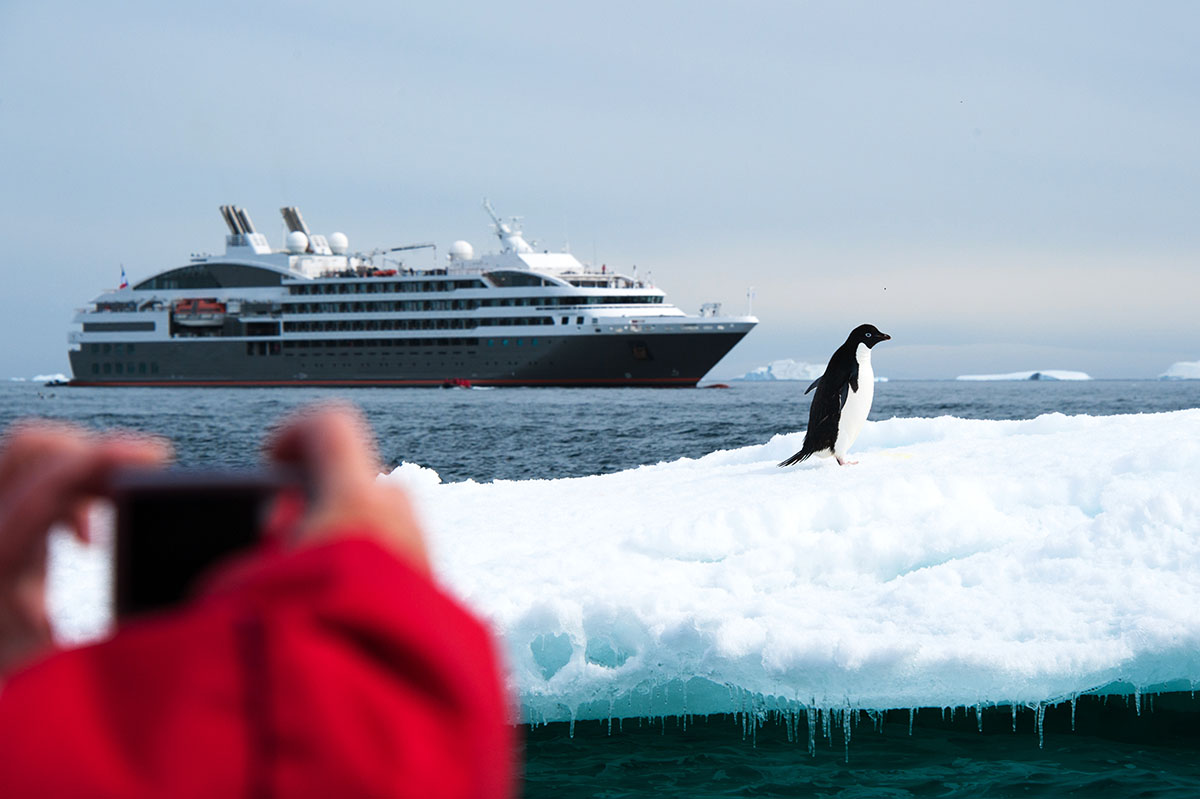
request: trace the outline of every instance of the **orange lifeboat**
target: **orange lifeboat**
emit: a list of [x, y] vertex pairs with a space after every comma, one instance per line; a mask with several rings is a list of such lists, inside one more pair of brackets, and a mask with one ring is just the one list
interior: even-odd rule
[[226, 312], [226, 305], [215, 300], [203, 299], [183, 299], [176, 302], [173, 307], [174, 321], [178, 324], [188, 326], [219, 326], [224, 323]]

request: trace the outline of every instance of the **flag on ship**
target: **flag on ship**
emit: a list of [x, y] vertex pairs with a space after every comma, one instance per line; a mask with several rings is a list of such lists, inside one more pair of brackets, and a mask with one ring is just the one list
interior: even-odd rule
[[122, 264], [121, 271], [121, 281], [118, 289], [124, 289], [128, 287], [128, 283], [123, 265]]

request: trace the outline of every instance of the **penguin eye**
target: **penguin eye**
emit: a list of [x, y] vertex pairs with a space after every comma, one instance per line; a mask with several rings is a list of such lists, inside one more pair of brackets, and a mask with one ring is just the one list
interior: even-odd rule
[[869, 332], [866, 332], [865, 335], [866, 338], [869, 338], [873, 335]]

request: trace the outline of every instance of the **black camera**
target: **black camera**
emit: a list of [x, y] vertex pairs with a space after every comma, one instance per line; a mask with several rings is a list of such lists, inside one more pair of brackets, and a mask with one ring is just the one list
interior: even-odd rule
[[127, 470], [118, 473], [112, 481], [112, 494], [116, 508], [116, 529], [114, 551], [114, 610], [117, 620], [178, 604], [192, 594], [197, 578], [226, 558], [257, 543], [274, 499], [281, 491], [302, 488], [298, 475], [281, 470], [249, 471]]

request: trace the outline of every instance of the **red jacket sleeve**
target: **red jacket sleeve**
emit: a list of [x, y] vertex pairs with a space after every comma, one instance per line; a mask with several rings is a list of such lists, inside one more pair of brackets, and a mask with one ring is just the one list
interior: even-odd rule
[[489, 631], [425, 577], [370, 540], [355, 538], [282, 555], [262, 555], [181, 609], [126, 625], [105, 643], [57, 653], [17, 673], [0, 689], [0, 794], [15, 797], [352, 797], [502, 797], [513, 793], [514, 732]]

